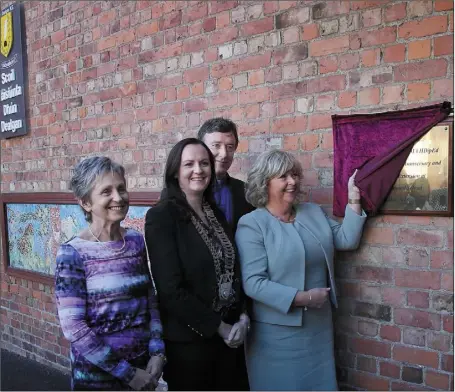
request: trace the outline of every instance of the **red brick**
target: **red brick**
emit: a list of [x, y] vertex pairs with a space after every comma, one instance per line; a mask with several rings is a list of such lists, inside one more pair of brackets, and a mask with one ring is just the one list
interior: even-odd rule
[[443, 330], [445, 331], [453, 334], [454, 330], [454, 316], [452, 315], [444, 315], [442, 316]]
[[406, 59], [405, 58], [406, 45], [402, 44], [398, 44], [396, 45], [388, 46], [383, 49], [383, 59], [385, 63], [389, 63], [402, 62]]
[[[274, 13], [279, 10], [278, 1], [268, 1], [263, 3], [263, 9], [264, 15], [269, 15]], [[280, 2], [281, 4], [281, 1]]]
[[433, 81], [433, 99], [448, 98], [453, 97], [454, 93], [453, 84], [453, 77], [449, 79], [440, 79]]
[[441, 359], [441, 370], [449, 372], [453, 372], [454, 368], [454, 358], [453, 354], [448, 355], [446, 354], [442, 354]]
[[192, 83], [200, 81], [204, 81], [208, 79], [209, 75], [209, 70], [207, 66], [203, 66], [205, 67], [193, 68], [188, 70], [184, 72], [183, 77], [184, 82], [187, 83]]
[[237, 7], [239, 2], [235, 1], [221, 1], [219, 2], [210, 2], [209, 5], [210, 6], [209, 13], [210, 15], [229, 10]]
[[304, 7], [306, 8], [294, 9], [285, 13], [280, 14], [275, 16], [276, 29], [282, 29], [287, 28], [293, 26], [299, 26], [308, 22], [309, 20], [309, 8]]
[[375, 244], [383, 244], [387, 245], [394, 244], [394, 234], [392, 228], [379, 228], [367, 227], [364, 231], [363, 238], [366, 243]]
[[236, 104], [237, 104], [237, 93], [235, 92], [223, 92], [215, 96], [211, 96], [209, 99], [209, 108], [216, 108], [226, 106], [232, 106]]
[[409, 83], [407, 89], [407, 96], [409, 101], [415, 101], [424, 100], [429, 98], [431, 86], [430, 83]]
[[354, 91], [344, 91], [346, 92], [341, 92], [338, 97], [338, 107], [341, 108], [347, 108], [352, 107], [356, 105], [357, 97], [357, 93]]
[[453, 34], [434, 38], [434, 56], [452, 55], [454, 51], [454, 38]]
[[454, 8], [454, 4], [453, 0], [437, 0], [435, 1], [434, 10], [437, 11], [444, 11], [451, 10]]
[[283, 118], [273, 120], [272, 127], [272, 133], [298, 133], [302, 132], [306, 130], [307, 122], [307, 116], [295, 116], [291, 117]]
[[306, 43], [302, 43], [297, 45], [289, 46], [276, 50], [273, 54], [273, 60], [275, 65], [278, 65], [291, 62], [296, 62], [308, 58], [308, 49]]
[[331, 56], [329, 57], [325, 57], [320, 59], [319, 62], [319, 73], [322, 74], [334, 72], [337, 70], [338, 66], [337, 62], [337, 58], [335, 56]]
[[240, 26], [240, 35], [243, 37], [248, 37], [248, 36], [260, 34], [273, 30], [274, 26], [274, 21], [273, 17], [269, 17], [249, 22]]
[[428, 292], [410, 291], [408, 291], [407, 301], [409, 306], [420, 308], [428, 308], [429, 306], [429, 296]]
[[447, 31], [448, 24], [446, 15], [439, 16], [435, 16], [426, 18], [422, 20], [412, 21], [406, 22], [399, 26], [398, 31], [398, 37], [405, 39], [415, 37], [423, 37], [445, 32]]
[[299, 136], [284, 136], [283, 143], [283, 149], [287, 151], [294, 150], [298, 150], [299, 148]]
[[427, 388], [421, 387], [414, 383], [409, 383], [396, 381], [392, 381], [391, 390], [394, 391], [426, 391], [429, 389]]
[[395, 345], [393, 349], [393, 359], [398, 361], [402, 361], [406, 363], [428, 366], [434, 368], [438, 368], [438, 352], [430, 352], [425, 350], [419, 349], [403, 346]]
[[334, 75], [330, 76], [322, 77], [308, 81], [307, 86], [307, 90], [308, 94], [326, 92], [331, 91], [342, 90], [346, 87], [345, 75]]
[[232, 26], [220, 30], [216, 30], [215, 32], [211, 34], [210, 39], [210, 44], [213, 45], [217, 45], [229, 42], [236, 39], [238, 35], [238, 29], [236, 26]]
[[439, 247], [443, 245], [443, 231], [431, 231], [408, 229], [400, 229], [398, 232], [397, 239], [399, 244], [410, 245], [414, 245], [434, 247]]
[[314, 24], [306, 24], [302, 26], [301, 25], [300, 40], [303, 41], [310, 41], [314, 39], [319, 37], [319, 31], [318, 24], [312, 23]]
[[331, 188], [315, 188], [311, 189], [311, 202], [319, 204], [331, 204], [333, 201], [333, 189]]
[[394, 309], [394, 317], [396, 324], [401, 325], [406, 325], [420, 328], [433, 329], [440, 329], [440, 315], [417, 310], [409, 309]]
[[451, 336], [447, 334], [444, 334], [432, 332], [428, 332], [427, 335], [427, 345], [428, 347], [438, 351], [446, 352], [450, 351], [451, 340]]
[[356, 274], [356, 278], [361, 280], [377, 282], [379, 283], [384, 282], [391, 282], [393, 274], [392, 273], [392, 269], [390, 268], [373, 267], [367, 266], [359, 266], [355, 268]]
[[322, 40], [314, 41], [310, 42], [309, 47], [309, 53], [311, 57], [323, 56], [325, 55], [339, 53], [349, 50], [349, 37], [350, 36], [347, 35], [334, 38], [327, 38]]
[[369, 105], [378, 105], [380, 101], [380, 89], [378, 88], [365, 88], [358, 92], [358, 95], [359, 105], [363, 106], [364, 105], [368, 106]]
[[331, 128], [332, 125], [331, 114], [327, 113], [329, 114], [314, 114], [310, 116], [309, 117], [308, 129], [310, 130], [321, 129]]
[[274, 101], [286, 97], [295, 97], [301, 95], [307, 94], [307, 85], [303, 82], [299, 82], [297, 83], [292, 83], [282, 84], [272, 87], [271, 94], [271, 100]]
[[416, 0], [409, 3], [408, 4], [407, 14], [408, 18], [412, 19], [419, 18], [423, 16], [428, 15], [432, 12], [432, 4], [429, 2], [423, 0], [419, 1], [420, 0]]
[[442, 273], [441, 276], [441, 289], [453, 292], [454, 288], [453, 273]]
[[383, 302], [384, 304], [388, 304], [396, 306], [403, 306], [405, 305], [406, 293], [404, 290], [392, 287], [382, 287], [382, 292]]
[[208, 8], [207, 3], [200, 3], [192, 7], [190, 7], [186, 10], [185, 11], [183, 15], [183, 24], [201, 19], [203, 19], [208, 13]]
[[412, 60], [426, 58], [430, 57], [431, 53], [431, 40], [429, 39], [425, 39], [427, 40], [423, 40], [413, 41], [408, 44], [408, 60]]
[[287, 114], [294, 113], [295, 109], [294, 99], [287, 99], [287, 100], [283, 100], [278, 102], [278, 114], [279, 116]]
[[[210, 17], [212, 18], [208, 18], [203, 21], [203, 30], [206, 32], [210, 32], [215, 30], [216, 28], [216, 17]], [[237, 32], [237, 29], [234, 30]]]
[[423, 271], [407, 270], [395, 269], [395, 284], [400, 287], [406, 287], [426, 289], [436, 289], [436, 290], [440, 288], [440, 273], [438, 272]]
[[183, 47], [182, 49], [184, 53], [191, 53], [200, 51], [208, 48], [208, 41], [206, 37], [197, 37], [199, 38], [188, 39], [183, 42]]
[[454, 256], [453, 251], [442, 251], [432, 250], [431, 253], [431, 268], [436, 269], [448, 269], [453, 270], [453, 264]]
[[353, 69], [358, 67], [360, 63], [359, 54], [357, 53], [349, 53], [347, 54], [341, 55], [338, 57], [339, 63], [339, 68], [343, 70]]
[[390, 358], [391, 350], [391, 346], [389, 343], [373, 340], [361, 338], [352, 338], [351, 345], [351, 351], [356, 353], [373, 356], [377, 357]]
[[359, 37], [361, 41], [361, 46], [364, 48], [371, 46], [382, 45], [389, 43], [396, 42], [396, 26], [390, 26], [375, 30], [367, 31], [364, 30], [359, 32]]
[[396, 379], [400, 379], [400, 367], [399, 365], [394, 363], [381, 361], [380, 364], [380, 375], [383, 376], [392, 378]]
[[378, 330], [378, 324], [376, 323], [359, 320], [358, 325], [358, 332], [362, 335], [373, 337], [377, 336]]
[[392, 325], [382, 325], [380, 329], [380, 337], [383, 339], [398, 342], [401, 340], [401, 330], [399, 327]]
[[256, 69], [262, 68], [270, 65], [271, 59], [271, 52], [266, 52], [266, 53], [254, 56], [250, 56], [239, 60], [238, 67], [238, 71], [241, 72]]
[[408, 3], [400, 3], [398, 4], [393, 4], [389, 6], [386, 7], [384, 11], [384, 21], [387, 22], [392, 22], [397, 20], [404, 19], [406, 16], [406, 4]]
[[264, 83], [264, 70], [258, 70], [254, 71], [250, 71], [248, 75], [248, 84], [251, 86], [262, 84]]
[[246, 104], [260, 102], [268, 101], [269, 100], [270, 92], [268, 87], [262, 87], [260, 88], [252, 89], [240, 91], [239, 94], [239, 104]]
[[377, 360], [374, 358], [362, 356], [357, 355], [357, 364], [356, 369], [364, 371], [369, 373], [373, 373], [375, 374], [377, 370], [377, 363], [376, 365]]
[[375, 49], [365, 50], [361, 52], [361, 61], [363, 66], [367, 67], [371, 67], [379, 64], [380, 58], [380, 49], [379, 48]]
[[364, 389], [369, 390], [383, 391], [389, 389], [389, 382], [387, 379], [383, 378], [373, 375], [361, 372], [351, 371], [350, 374], [350, 383]]
[[427, 369], [425, 377], [425, 384], [431, 387], [436, 388], [439, 390], [449, 390], [449, 375], [447, 374], [432, 371]]
[[319, 147], [319, 135], [317, 134], [305, 134], [300, 137], [301, 142], [302, 150], [308, 151], [312, 151]]
[[396, 85], [394, 86], [385, 86], [383, 89], [382, 103], [386, 104], [397, 103], [401, 103], [403, 100], [404, 90], [404, 86], [402, 85]]

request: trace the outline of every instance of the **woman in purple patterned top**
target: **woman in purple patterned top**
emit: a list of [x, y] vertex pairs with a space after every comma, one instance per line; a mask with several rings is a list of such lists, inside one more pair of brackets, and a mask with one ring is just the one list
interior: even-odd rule
[[82, 208], [89, 226], [77, 236], [60, 246], [57, 256], [56, 277], [56, 295], [59, 318], [64, 335], [71, 343], [72, 390], [140, 390], [144, 388], [153, 390], [157, 386], [165, 360], [161, 322], [147, 261], [143, 236], [135, 230], [122, 228], [119, 223], [126, 217], [129, 205], [129, 200], [123, 167], [105, 157], [90, 157], [76, 165], [71, 182], [71, 187]]

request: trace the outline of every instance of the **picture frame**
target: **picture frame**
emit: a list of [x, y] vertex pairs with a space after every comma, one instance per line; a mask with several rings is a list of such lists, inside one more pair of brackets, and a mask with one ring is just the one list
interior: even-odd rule
[[452, 217], [454, 213], [453, 204], [453, 129], [454, 117], [450, 117], [434, 126], [420, 139], [415, 144], [396, 182], [379, 212], [382, 214], [426, 216], [441, 216]]
[[[60, 244], [68, 240], [86, 226], [84, 215], [72, 193], [62, 192], [40, 192], [36, 193], [12, 193], [0, 194], [0, 222], [4, 272], [9, 276], [49, 285], [54, 285], [54, 275], [56, 254]], [[121, 225], [143, 232], [146, 211], [158, 203], [160, 194], [156, 192], [130, 192], [130, 206], [127, 216]]]

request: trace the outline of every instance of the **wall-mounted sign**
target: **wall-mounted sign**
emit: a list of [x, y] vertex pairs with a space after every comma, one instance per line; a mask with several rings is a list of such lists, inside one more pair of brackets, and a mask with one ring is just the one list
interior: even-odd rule
[[1, 11], [0, 24], [0, 139], [21, 136], [27, 133], [26, 118], [25, 95], [24, 70], [22, 34], [22, 16], [20, 3], [16, 4], [12, 4]]
[[435, 126], [424, 135], [420, 140], [416, 142], [394, 186], [381, 210], [386, 213], [413, 215], [434, 215], [453, 216], [453, 194], [452, 173], [453, 163], [452, 159], [453, 127], [453, 118], [449, 118]]

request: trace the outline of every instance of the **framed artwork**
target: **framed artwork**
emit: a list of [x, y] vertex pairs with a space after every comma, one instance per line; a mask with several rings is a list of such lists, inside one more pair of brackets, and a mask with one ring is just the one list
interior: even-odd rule
[[453, 216], [453, 116], [435, 126], [416, 142], [401, 172], [380, 212], [390, 214], [413, 215]]
[[[87, 226], [83, 213], [72, 193], [9, 193], [0, 195], [0, 219], [5, 272], [10, 275], [47, 284], [53, 284], [54, 276], [56, 255], [59, 245], [73, 237]], [[145, 192], [130, 192], [130, 205], [128, 213], [121, 225], [143, 232], [144, 221], [147, 210], [155, 205], [159, 198], [159, 193]]]

